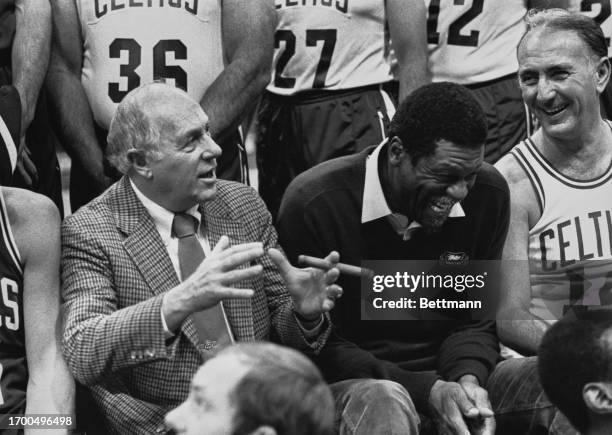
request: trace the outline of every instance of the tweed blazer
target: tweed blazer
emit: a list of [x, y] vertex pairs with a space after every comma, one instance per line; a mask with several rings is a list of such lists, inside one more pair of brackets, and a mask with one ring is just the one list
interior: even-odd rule
[[[132, 189], [128, 178], [124, 177], [93, 201], [65, 220], [62, 227], [62, 293], [64, 305], [63, 351], [74, 377], [89, 388], [105, 419], [107, 433], [148, 433], [163, 432], [163, 418], [165, 413], [185, 400], [188, 394], [190, 380], [204, 360], [195, 328], [190, 318], [184, 321], [178, 333], [171, 339], [165, 340], [161, 317], [161, 304], [164, 293], [180, 283], [154, 222]], [[315, 352], [322, 347], [329, 332], [328, 326], [316, 341], [307, 343], [292, 314], [292, 302], [281, 277], [266, 254], [260, 261], [264, 269], [263, 275], [254, 280], [241, 283], [241, 287], [254, 289], [255, 295], [251, 300], [229, 300], [224, 303], [229, 321], [237, 341], [275, 340], [290, 346]], [[231, 244], [262, 241], [265, 249], [277, 246], [277, 238], [270, 215], [260, 198], [252, 188], [236, 183], [219, 181], [216, 199], [201, 204], [200, 209], [211, 246], [215, 245], [222, 235], [228, 235]]]

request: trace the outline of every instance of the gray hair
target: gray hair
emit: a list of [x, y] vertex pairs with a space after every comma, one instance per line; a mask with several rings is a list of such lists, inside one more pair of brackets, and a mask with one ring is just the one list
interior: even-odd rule
[[535, 30], [543, 28], [560, 31], [574, 31], [590, 50], [594, 56], [607, 58], [608, 50], [604, 35], [598, 24], [591, 18], [577, 12], [572, 12], [562, 9], [554, 8], [550, 9], [539, 10], [533, 9], [528, 12], [525, 17], [527, 28], [518, 45], [519, 47], [529, 33]]
[[167, 101], [169, 94], [177, 95], [179, 93], [186, 96], [186, 92], [161, 82], [155, 82], [140, 86], [127, 94], [118, 106], [111, 122], [107, 138], [108, 145], [106, 150], [107, 158], [112, 165], [121, 173], [126, 174], [132, 165], [128, 158], [128, 151], [137, 150], [155, 158], [159, 157], [163, 137], [162, 136], [163, 126], [156, 122], [155, 108]]

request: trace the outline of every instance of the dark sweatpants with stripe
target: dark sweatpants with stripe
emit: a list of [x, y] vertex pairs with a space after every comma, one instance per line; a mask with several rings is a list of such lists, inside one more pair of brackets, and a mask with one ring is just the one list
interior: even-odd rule
[[275, 220], [285, 190], [291, 181], [302, 172], [324, 161], [342, 156], [356, 153], [367, 147], [381, 142], [389, 125], [389, 118], [386, 104], [379, 85], [370, 86], [338, 91], [311, 91], [287, 97], [265, 92], [258, 111], [257, 158], [259, 192]]
[[[63, 217], [63, 205], [60, 169], [56, 153], [56, 141], [52, 131], [48, 114], [46, 90], [43, 85], [38, 98], [34, 117], [26, 133], [26, 143], [31, 153], [31, 159], [37, 170], [38, 179], [34, 181], [32, 186], [28, 186], [18, 170], [14, 172], [11, 185], [42, 194], [48, 197], [54, 202]], [[12, 84], [11, 56], [10, 49], [0, 50], [0, 86]], [[19, 140], [14, 144], [19, 148]]]
[[490, 81], [467, 86], [472, 91], [475, 98], [481, 106], [486, 116], [488, 132], [485, 147], [485, 161], [491, 164], [495, 163], [513, 147], [532, 133], [530, 116], [523, 101], [516, 73]]

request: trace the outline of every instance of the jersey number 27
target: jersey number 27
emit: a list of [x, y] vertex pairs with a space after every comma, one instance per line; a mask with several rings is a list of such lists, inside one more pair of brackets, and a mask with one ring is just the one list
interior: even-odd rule
[[[337, 29], [310, 29], [306, 31], [306, 47], [316, 47], [319, 41], [323, 42], [320, 59], [317, 66], [313, 83], [312, 88], [324, 88], [325, 82], [330, 65], [337, 38]], [[276, 64], [274, 80], [274, 86], [281, 88], [293, 88], [297, 79], [290, 77], [283, 77], [282, 73], [290, 59], [295, 54], [296, 46], [296, 37], [292, 30], [283, 30], [277, 30], [275, 34], [275, 48], [280, 48], [281, 41], [284, 41], [285, 47]]]

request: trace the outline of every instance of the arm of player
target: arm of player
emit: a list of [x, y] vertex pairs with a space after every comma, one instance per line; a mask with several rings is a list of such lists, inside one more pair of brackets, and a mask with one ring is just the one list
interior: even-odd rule
[[545, 322], [534, 317], [529, 310], [532, 295], [529, 275], [528, 252], [528, 244], [530, 223], [529, 218], [529, 210], [538, 210], [538, 206], [534, 191], [523, 171], [512, 156], [508, 155], [500, 160], [495, 166], [508, 181], [510, 192], [510, 224], [502, 255], [500, 291], [500, 301], [497, 318], [497, 330], [501, 342], [519, 352], [525, 355], [535, 355], [542, 337], [547, 328]]
[[22, 133], [26, 130], [34, 117], [37, 99], [46, 74], [49, 58], [51, 34], [51, 6], [48, 0], [15, 0], [16, 29], [12, 49], [12, 64], [13, 84], [18, 90], [22, 104]]
[[103, 173], [103, 153], [95, 134], [93, 116], [80, 80], [82, 64], [83, 48], [79, 22], [74, 1], [70, 0], [56, 0], [52, 2], [53, 18], [53, 29], [51, 55], [47, 80], [51, 108], [50, 113], [58, 138], [73, 160], [78, 160], [88, 175], [90, 180], [97, 188], [101, 192], [110, 184], [110, 180]]
[[[62, 325], [60, 315], [59, 274], [60, 242], [59, 233], [60, 221], [59, 214], [54, 204], [48, 198], [20, 190], [18, 201], [18, 216], [20, 220], [15, 235], [24, 266], [24, 321], [26, 353], [29, 375], [27, 390], [26, 414], [73, 414], [74, 400], [74, 382], [61, 352], [60, 341]], [[69, 433], [66, 429], [52, 433]]]
[[273, 50], [273, 35], [277, 21], [272, 0], [224, 0], [222, 8], [223, 36], [223, 49], [229, 63], [207, 90], [201, 101], [201, 105], [209, 117], [213, 136], [217, 142], [237, 128], [247, 110], [254, 103], [269, 81]]
[[399, 70], [399, 101], [403, 100], [407, 95], [417, 88], [429, 82], [430, 80], [427, 64], [428, 60], [427, 52], [426, 11], [424, 2], [419, 0], [387, 0], [386, 4], [387, 12], [387, 17], [392, 45], [398, 60]]
[[22, 106], [21, 117], [21, 132], [17, 170], [28, 185], [32, 185], [38, 177], [36, 168], [30, 158], [30, 153], [25, 141], [25, 133], [34, 117], [38, 96], [47, 70], [51, 35], [51, 6], [47, 0], [38, 1], [34, 0], [16, 0], [15, 8], [16, 29], [11, 52], [11, 57], [13, 83], [19, 94]]

